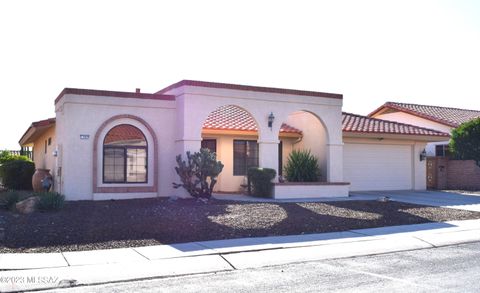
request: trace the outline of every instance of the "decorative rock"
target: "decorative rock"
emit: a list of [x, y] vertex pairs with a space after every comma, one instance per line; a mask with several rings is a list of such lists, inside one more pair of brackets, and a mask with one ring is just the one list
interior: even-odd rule
[[377, 201], [382, 202], [386, 202], [390, 201], [390, 197], [386, 196], [382, 197], [379, 197], [377, 200]]
[[29, 214], [35, 211], [36, 206], [38, 203], [40, 199], [41, 198], [37, 196], [33, 196], [26, 199], [17, 203], [15, 207], [18, 212], [24, 214]]

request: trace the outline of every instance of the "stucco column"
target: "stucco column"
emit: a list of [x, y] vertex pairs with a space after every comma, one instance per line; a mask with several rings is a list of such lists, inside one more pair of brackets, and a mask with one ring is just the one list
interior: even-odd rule
[[416, 143], [412, 146], [413, 148], [413, 173], [412, 171], [413, 177], [413, 186], [414, 190], [426, 190], [426, 179], [427, 181], [426, 172], [426, 158], [422, 161], [420, 161], [420, 153], [425, 149], [426, 145], [425, 143]]
[[[278, 177], [278, 148], [279, 140], [261, 140], [263, 141], [258, 141], [259, 145], [259, 167], [264, 168], [270, 168], [275, 170]], [[277, 176], [274, 181], [277, 182]]]
[[343, 182], [343, 143], [338, 144], [327, 144], [327, 182]]

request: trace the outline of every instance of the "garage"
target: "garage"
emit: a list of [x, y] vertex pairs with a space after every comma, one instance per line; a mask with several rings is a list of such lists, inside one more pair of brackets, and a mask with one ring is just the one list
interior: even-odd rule
[[350, 183], [350, 191], [401, 190], [426, 190], [426, 172], [425, 147], [428, 142], [444, 141], [450, 135], [440, 131], [392, 121], [388, 121], [344, 112], [342, 116], [343, 144], [343, 173], [344, 181]]
[[413, 168], [412, 145], [390, 145], [372, 144], [346, 143], [344, 146], [344, 177], [346, 181], [351, 183], [351, 191], [390, 190], [406, 190], [413, 189]]

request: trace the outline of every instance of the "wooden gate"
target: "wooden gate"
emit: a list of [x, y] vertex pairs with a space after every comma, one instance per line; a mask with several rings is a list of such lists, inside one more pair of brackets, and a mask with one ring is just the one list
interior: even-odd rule
[[427, 189], [437, 189], [437, 160], [433, 157], [427, 157], [427, 163], [426, 161], [427, 167], [427, 175], [426, 173], [427, 179]]

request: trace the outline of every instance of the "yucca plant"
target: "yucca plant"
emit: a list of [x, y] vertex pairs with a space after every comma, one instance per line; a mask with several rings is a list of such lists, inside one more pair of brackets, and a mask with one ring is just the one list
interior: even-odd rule
[[320, 175], [320, 170], [318, 160], [315, 156], [311, 154], [310, 150], [293, 150], [290, 154], [286, 165], [284, 169], [287, 181], [294, 182], [314, 182], [319, 181]]
[[47, 211], [52, 210], [57, 211], [63, 208], [65, 200], [65, 196], [56, 192], [40, 192], [42, 193], [37, 193], [37, 194], [40, 198], [38, 205], [39, 210]]

